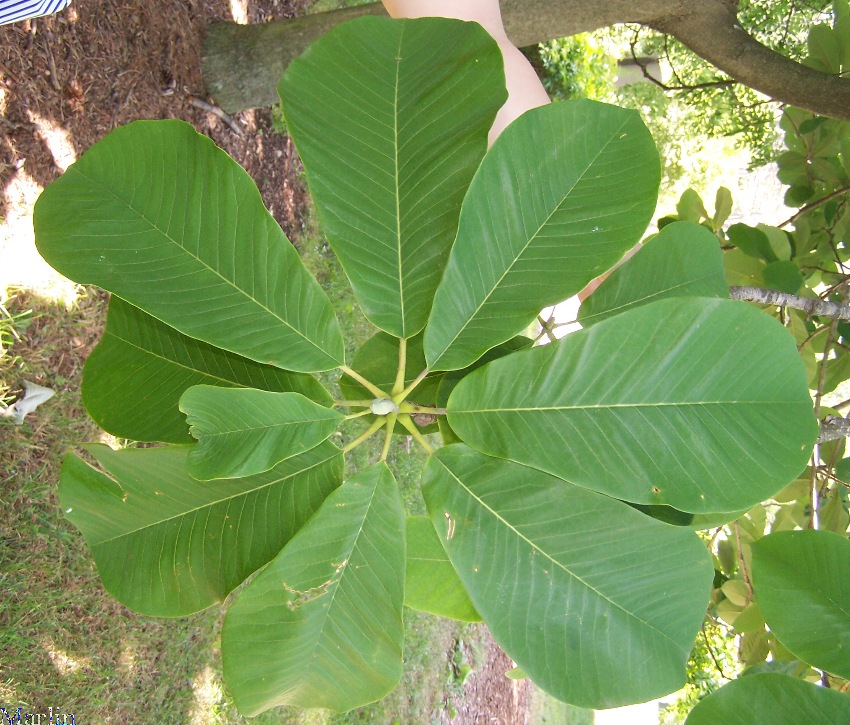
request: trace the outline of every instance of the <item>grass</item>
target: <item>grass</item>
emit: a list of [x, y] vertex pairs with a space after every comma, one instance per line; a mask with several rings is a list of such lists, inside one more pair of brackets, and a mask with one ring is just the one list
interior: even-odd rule
[[[51, 705], [75, 714], [77, 722], [245, 723], [226, 693], [221, 676], [219, 642], [222, 611], [215, 607], [191, 617], [173, 620], [148, 618], [129, 611], [103, 590], [92, 558], [80, 534], [61, 516], [56, 493], [64, 451], [85, 441], [98, 440], [102, 434], [86, 416], [79, 393], [82, 364], [100, 335], [106, 302], [103, 293], [85, 290], [70, 306], [21, 292], [7, 300], [0, 315], [0, 390], [11, 396], [25, 379], [56, 389], [56, 396], [17, 426], [0, 418], [0, 544], [0, 704], [45, 713]], [[250, 721], [259, 725], [286, 723], [293, 725], [343, 725], [351, 723], [430, 723], [457, 694], [450, 654], [462, 625], [405, 609], [405, 668], [401, 684], [385, 701], [344, 714], [278, 708]], [[335, 304], [349, 346], [348, 355], [374, 332], [354, 301], [343, 272], [316, 228], [309, 224], [298, 244], [305, 260]], [[425, 454], [401, 436], [391, 449], [388, 461], [398, 480], [409, 513], [425, 512], [417, 482]], [[381, 440], [378, 436], [354, 451], [349, 464], [355, 469], [378, 456]], [[350, 441], [359, 431], [360, 421], [351, 421], [342, 438]], [[333, 374], [322, 381], [333, 386]]]

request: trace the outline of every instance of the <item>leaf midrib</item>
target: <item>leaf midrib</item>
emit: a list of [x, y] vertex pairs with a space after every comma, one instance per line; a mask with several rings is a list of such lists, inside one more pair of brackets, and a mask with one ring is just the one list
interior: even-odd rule
[[[151, 356], [166, 363], [183, 369], [233, 386], [239, 388], [248, 389], [254, 387], [249, 385], [237, 382], [229, 378], [222, 377], [218, 375], [185, 364], [132, 341], [108, 329], [108, 326], [104, 333], [104, 337], [110, 336], [114, 337], [117, 341], [122, 342], [143, 353]], [[275, 371], [289, 372], [291, 374], [299, 374], [274, 366], [269, 366]], [[253, 362], [257, 362], [246, 358], [246, 361]], [[197, 340], [199, 343], [204, 341]]]
[[618, 403], [594, 405], [571, 405], [503, 408], [448, 409], [449, 413], [456, 415], [486, 413], [542, 412], [547, 411], [602, 410], [624, 408], [632, 409], [655, 408], [689, 408], [716, 406], [741, 405], [753, 406], [762, 405], [797, 405], [800, 401], [780, 400], [721, 400], [713, 401], [654, 403]]
[[[317, 630], [318, 634], [315, 639], [313, 646], [306, 660], [309, 664], [305, 668], [305, 677], [312, 676], [315, 665], [316, 651], [335, 603], [335, 598], [350, 568], [352, 555], [357, 549], [358, 543], [372, 508], [380, 483], [380, 472], [376, 479], [363, 516], [356, 532], [353, 536], [351, 548], [349, 550], [345, 565], [333, 586], [329, 588], [330, 600], [324, 610], [324, 615]], [[342, 626], [339, 631], [344, 631]]]
[[616, 609], [624, 613], [627, 617], [635, 620], [673, 644], [677, 650], [684, 651], [683, 647], [665, 632], [658, 629], [652, 624], [642, 619], [632, 612], [630, 612], [591, 585], [533, 542], [512, 525], [497, 512], [488, 505], [467, 486], [440, 458], [435, 456], [434, 458], [465, 491], [497, 520], [535, 551], [539, 553], [571, 578], [579, 582], [585, 587], [607, 602]]
[[[340, 453], [336, 452], [324, 459], [305, 468], [283, 477], [255, 487], [249, 490], [240, 492], [230, 496], [226, 496], [213, 502], [198, 506], [149, 524], [123, 532], [115, 536], [95, 542], [94, 546], [98, 546], [116, 541], [126, 537], [136, 535], [146, 530], [155, 528], [175, 520], [183, 518], [202, 510], [210, 508], [224, 502], [251, 495], [269, 487], [277, 485], [302, 474], [310, 471], [330, 461]], [[115, 483], [123, 490], [120, 481], [101, 463], [106, 472], [95, 471], [109, 480]]]
[[337, 359], [279, 315], [257, 299], [249, 294], [219, 272], [190, 251], [149, 219], [139, 210], [112, 190], [84, 173], [76, 167], [72, 167], [77, 173], [97, 188], [101, 189], [143, 220], [151, 228], [194, 260], [205, 269], [217, 276], [222, 282], [259, 307], [303, 339], [326, 357], [333, 361], [341, 364]]
[[[715, 273], [707, 273], [698, 277], [687, 280], [658, 291], [618, 304], [598, 312], [592, 313], [585, 317], [577, 320], [580, 323], [587, 323], [597, 317], [603, 316], [610, 317], [620, 313], [618, 311], [642, 304], [678, 289], [716, 277]], [[588, 299], [593, 300], [593, 295]]]
[[400, 28], [396, 59], [393, 106], [393, 142], [394, 164], [394, 181], [395, 199], [397, 268], [399, 289], [399, 306], [402, 337], [406, 337], [406, 324], [403, 271], [401, 227], [400, 192], [399, 179], [399, 153], [398, 106], [401, 60], [401, 52], [406, 24], [402, 23]]
[[510, 273], [529, 247], [536, 239], [543, 229], [566, 202], [576, 187], [584, 178], [594, 164], [610, 144], [614, 142], [614, 136], [632, 119], [624, 119], [623, 123], [618, 128], [587, 164], [585, 168], [565, 193], [561, 199], [538, 227], [519, 251], [515, 254], [513, 259], [501, 276], [486, 294], [473, 312], [469, 315], [464, 323], [450, 341], [444, 346], [442, 351], [431, 367], [435, 368], [457, 339], [477, 316], [482, 308], [499, 287], [506, 276]]

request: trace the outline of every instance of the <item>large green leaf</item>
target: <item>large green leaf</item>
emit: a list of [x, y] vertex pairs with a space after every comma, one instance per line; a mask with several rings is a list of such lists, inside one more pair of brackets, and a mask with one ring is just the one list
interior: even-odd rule
[[521, 462], [561, 477], [565, 480], [634, 503], [667, 505], [690, 513], [712, 513], [747, 509], [781, 489], [803, 469], [818, 433], [805, 376], [792, 336], [777, 322], [747, 303], [696, 298], [661, 300], [623, 313], [554, 343], [493, 361], [460, 382], [447, 403], [449, 423], [462, 440], [485, 453]]
[[685, 667], [693, 641], [703, 620], [714, 574], [709, 555], [694, 532], [655, 521], [622, 503], [513, 462], [490, 458], [458, 443], [435, 452], [425, 467], [423, 491], [434, 525], [474, 605], [503, 649], [539, 686], [556, 697], [582, 707], [605, 708], [648, 700], [678, 689], [685, 681]]
[[378, 327], [398, 337], [410, 337], [423, 328], [455, 235], [462, 198], [487, 147], [488, 130], [506, 97], [501, 54], [494, 40], [477, 24], [437, 18], [396, 21], [385, 18], [363, 18], [334, 28], [290, 65], [279, 87], [287, 125], [306, 167], [308, 181], [325, 233], [346, 271], [365, 315]]
[[850, 680], [850, 542], [846, 537], [827, 531], [801, 531], [784, 531], [773, 533], [752, 544], [752, 583], [756, 599], [770, 629], [785, 647], [799, 658], [819, 668]]
[[[533, 340], [523, 335], [519, 335], [489, 350], [469, 366], [460, 370], [451, 371], [441, 374], [436, 403], [438, 407], [445, 407], [452, 391], [462, 379], [472, 372], [490, 361], [504, 357], [514, 352], [532, 347]], [[447, 444], [460, 441], [449, 424], [446, 416], [439, 416], [437, 423], [444, 443]]]
[[660, 175], [658, 157], [652, 138], [636, 112], [589, 101], [570, 101], [533, 109], [514, 121], [497, 139], [475, 176], [463, 205], [457, 238], [437, 293], [425, 337], [426, 357], [432, 370], [450, 370], [466, 367], [491, 348], [521, 332], [535, 318], [541, 308], [565, 300], [619, 260], [639, 239], [654, 212]]
[[404, 515], [399, 492], [388, 467], [381, 462], [361, 472], [329, 496], [322, 508], [262, 573], [247, 586], [227, 612], [222, 635], [222, 654], [225, 679], [241, 713], [250, 716], [279, 704], [345, 711], [381, 698], [396, 685], [402, 673], [402, 612], [405, 569]]
[[117, 129], [92, 147], [39, 197], [33, 216], [38, 250], [53, 267], [76, 282], [95, 284], [113, 292], [186, 335], [262, 363], [303, 372], [333, 369], [343, 363], [343, 338], [330, 303], [264, 205], [253, 181], [239, 165], [186, 122], [172, 121], [138, 121]]
[[406, 571], [405, 604], [414, 609], [461, 621], [480, 621], [481, 617], [476, 611], [439, 540], [430, 519], [423, 516], [413, 516], [406, 519], [407, 566]]
[[758, 724], [781, 725], [834, 725], [850, 722], [850, 696], [781, 674], [758, 674], [734, 680], [700, 701], [687, 718], [686, 725], [754, 725]]
[[87, 411], [100, 426], [113, 435], [138, 441], [157, 441], [186, 444], [192, 441], [185, 418], [178, 408], [179, 398], [188, 387], [201, 384], [228, 387], [248, 387], [279, 392], [296, 392], [324, 405], [331, 405], [332, 398], [313, 376], [287, 371], [241, 357], [186, 336], [113, 295], [110, 301], [105, 330], [102, 338], [86, 361], [83, 372], [82, 395]]
[[722, 253], [717, 238], [708, 230], [700, 225], [687, 222], [677, 222], [666, 226], [630, 259], [616, 269], [580, 306], [578, 319], [585, 328], [606, 318], [659, 299], [670, 297], [729, 297], [729, 288], [725, 281]]
[[282, 461], [309, 450], [328, 438], [344, 418], [341, 413], [317, 404], [296, 393], [286, 392], [280, 393], [251, 389], [238, 389], [199, 385], [188, 389], [180, 399], [180, 409], [186, 413], [192, 434], [200, 442], [190, 450], [188, 461], [190, 475], [200, 480], [244, 477], [267, 471]]
[[104, 475], [72, 454], [65, 459], [59, 491], [60, 502], [68, 519], [82, 532], [94, 556], [104, 587], [125, 605], [141, 613], [160, 616], [180, 616], [201, 610], [222, 599], [249, 575], [272, 559], [318, 508], [342, 478], [342, 456], [332, 443], [325, 443], [302, 455], [285, 461], [269, 472], [249, 478], [199, 483], [189, 475], [186, 461], [190, 446], [177, 446], [117, 451], [95, 443], [87, 448], [109, 475]]

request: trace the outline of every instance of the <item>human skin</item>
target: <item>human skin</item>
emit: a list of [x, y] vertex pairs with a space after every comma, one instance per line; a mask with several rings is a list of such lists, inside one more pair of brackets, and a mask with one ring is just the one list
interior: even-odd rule
[[526, 58], [510, 41], [504, 29], [498, 0], [466, 0], [460, 3], [453, 0], [382, 0], [389, 15], [394, 18], [442, 17], [479, 22], [497, 42], [502, 52], [505, 66], [506, 84], [509, 96], [507, 101], [498, 113], [489, 135], [490, 145], [508, 124], [524, 112], [535, 107], [548, 104], [550, 100], [536, 73]]

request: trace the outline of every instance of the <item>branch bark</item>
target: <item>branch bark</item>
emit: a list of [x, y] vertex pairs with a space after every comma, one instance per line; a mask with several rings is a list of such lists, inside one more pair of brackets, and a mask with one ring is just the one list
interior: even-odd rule
[[835, 303], [816, 298], [807, 298], [774, 290], [752, 287], [745, 287], [731, 286], [730, 291], [730, 299], [749, 301], [761, 304], [788, 307], [800, 310], [811, 316], [816, 315], [844, 321], [850, 321], [850, 305]]
[[[604, 0], [600, 2], [581, 0], [500, 0], [504, 25], [513, 43], [519, 47], [621, 23], [638, 23], [668, 33], [736, 80], [778, 100], [824, 115], [850, 120], [850, 79], [822, 73], [795, 62], [763, 46], [745, 32], [737, 22], [737, 0], [703, 0], [697, 3], [680, 0]], [[248, 108], [271, 105], [277, 102], [276, 85], [287, 65], [313, 41], [339, 23], [361, 15], [385, 15], [380, 2], [351, 8], [252, 26], [221, 23], [210, 26], [202, 51], [202, 68], [208, 91], [225, 111], [232, 113]]]
[[736, 80], [778, 101], [806, 109], [816, 114], [850, 120], [850, 79], [817, 71], [782, 55], [761, 44], [740, 26], [737, 16], [737, 2], [730, 0], [705, 0], [699, 3], [693, 3], [686, 14], [672, 15], [648, 24], [656, 29], [674, 36], [691, 50]]
[[830, 416], [825, 419], [821, 424], [819, 430], [818, 443], [822, 443], [847, 437], [850, 437], [850, 419]]

